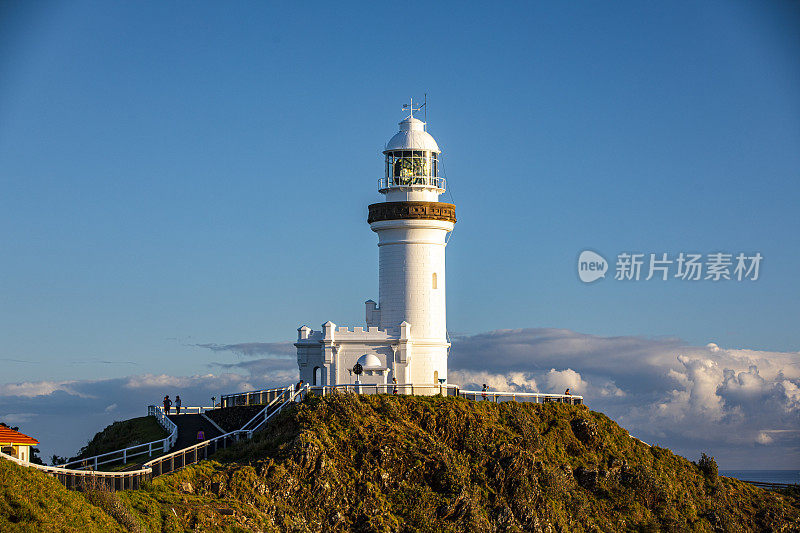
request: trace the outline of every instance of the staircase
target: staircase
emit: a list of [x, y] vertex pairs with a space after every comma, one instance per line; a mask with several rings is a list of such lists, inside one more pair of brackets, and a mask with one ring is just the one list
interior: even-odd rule
[[221, 435], [220, 431], [199, 414], [186, 414], [182, 415], [168, 415], [170, 420], [178, 426], [178, 434], [176, 442], [171, 450], [178, 450], [198, 443], [197, 436], [198, 431], [202, 429], [204, 432], [206, 441], [207, 440]]

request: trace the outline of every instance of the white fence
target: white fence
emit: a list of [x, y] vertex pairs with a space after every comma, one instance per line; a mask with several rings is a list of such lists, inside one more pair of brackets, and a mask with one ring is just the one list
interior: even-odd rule
[[[168, 414], [173, 415], [201, 414], [214, 410], [220, 407], [189, 406], [181, 406], [179, 413], [176, 406], [172, 406]], [[150, 414], [149, 409], [156, 406], [148, 406], [148, 414]], [[162, 411], [164, 410], [159, 407]]]
[[[9, 460], [22, 466], [35, 468], [57, 478], [66, 488], [74, 490], [84, 490], [93, 488], [101, 485], [112, 491], [138, 489], [143, 481], [149, 480], [156, 476], [174, 471], [207, 458], [209, 454], [226, 447], [244, 438], [250, 438], [289, 403], [302, 400], [308, 392], [308, 385], [296, 391], [294, 385], [276, 390], [281, 392], [280, 400], [272, 402], [242, 427], [250, 429], [239, 429], [209, 440], [163, 455], [145, 463], [139, 470], [118, 472], [77, 469], [70, 469], [63, 466], [50, 466], [34, 464], [0, 452], [0, 458]], [[159, 443], [170, 440], [170, 447], [177, 438], [177, 426], [165, 416], [161, 407], [149, 406], [149, 412], [158, 419], [161, 424], [173, 428], [171, 435], [162, 441], [153, 441]], [[101, 465], [112, 461], [108, 460], [100, 461], [101, 456], [80, 460], [80, 462], [91, 459], [93, 464]], [[118, 454], [135, 447], [102, 455]]]
[[319, 386], [310, 388], [312, 393], [319, 396], [324, 396], [339, 392], [350, 392], [360, 394], [390, 394], [413, 395], [429, 395], [456, 396], [458, 388], [454, 385], [436, 384], [359, 384], [343, 384], [332, 386]]
[[[583, 404], [583, 396], [574, 395], [504, 391], [479, 391], [463, 390], [455, 385], [441, 384], [360, 384], [343, 384], [332, 386], [309, 386], [309, 393], [319, 396], [324, 396], [339, 392], [350, 392], [363, 394], [437, 395], [459, 397], [477, 401], [489, 401], [496, 402], [510, 401], [540, 403], [564, 403], [574, 405]], [[222, 407], [267, 404], [285, 391], [291, 387], [242, 392], [222, 396]]]
[[378, 189], [381, 191], [388, 188], [399, 187], [432, 187], [440, 189], [446, 189], [446, 182], [445, 178], [425, 176], [406, 176], [398, 177], [397, 176], [390, 178], [378, 178]]
[[[174, 471], [207, 458], [211, 454], [240, 440], [250, 438], [287, 405], [301, 400], [309, 394], [324, 396], [339, 392], [353, 392], [361, 394], [406, 394], [456, 396], [472, 400], [497, 402], [510, 401], [545, 403], [552, 402], [578, 405], [583, 403], [583, 397], [574, 395], [510, 392], [461, 390], [453, 385], [428, 385], [398, 384], [374, 385], [358, 384], [323, 387], [312, 387], [307, 384], [298, 389], [294, 386], [241, 393], [223, 396], [222, 406], [253, 405], [250, 400], [267, 399], [265, 407], [239, 429], [194, 445], [161, 456], [146, 462], [139, 470], [116, 472], [64, 468], [71, 464], [89, 462], [94, 469], [101, 465], [120, 460], [124, 463], [135, 456], [162, 451], [167, 452], [177, 439], [177, 427], [164, 413], [161, 407], [149, 406], [148, 413], [156, 417], [160, 424], [170, 432], [170, 436], [164, 439], [72, 462], [57, 467], [32, 464], [0, 452], [0, 457], [24, 466], [36, 468], [55, 477], [67, 488], [81, 490], [102, 484], [110, 490], [138, 489], [142, 481]], [[198, 407], [189, 413], [202, 413], [212, 408]]]
[[287, 402], [294, 401], [300, 395], [301, 399], [309, 388], [307, 385], [301, 389], [295, 391], [295, 387], [290, 385], [282, 389], [278, 389], [274, 398], [258, 413], [242, 426], [241, 430], [248, 431], [248, 438], [252, 437], [253, 433], [259, 429], [265, 422], [271, 418], [275, 411], [275, 408], [279, 412]]
[[490, 401], [494, 403], [508, 401], [540, 403], [564, 403], [574, 405], [579, 405], [583, 403], [583, 397], [576, 395], [519, 392], [509, 391], [479, 391], [463, 390], [454, 385], [416, 384], [343, 384], [345, 385], [310, 387], [310, 393], [323, 396], [338, 392], [352, 392], [360, 394], [435, 395], [460, 397], [476, 401]]
[[583, 397], [579, 395], [514, 392], [479, 391], [458, 390], [458, 396], [475, 401], [487, 401], [496, 402], [510, 401], [540, 403], [564, 403], [574, 405], [579, 405], [583, 404]]
[[39, 465], [22, 461], [15, 457], [0, 452], [0, 457], [16, 463], [22, 466], [35, 468], [57, 478], [66, 488], [74, 490], [83, 490], [101, 485], [113, 491], [138, 489], [142, 481], [151, 479], [153, 469], [146, 467], [133, 471], [117, 472], [102, 472], [87, 470], [79, 470], [53, 466]]
[[[68, 462], [58, 466], [64, 468], [75, 467], [79, 469], [88, 469], [97, 470], [100, 466], [119, 463], [123, 465], [135, 458], [143, 456], [151, 457], [155, 454], [167, 453], [177, 440], [177, 426], [165, 415], [162, 407], [150, 405], [148, 409], [148, 415], [155, 416], [160, 425], [170, 434], [163, 439], [136, 445], [126, 448]], [[191, 408], [195, 409], [205, 409], [203, 408]]]
[[290, 387], [265, 389], [224, 395], [221, 395], [220, 402], [221, 408], [225, 408], [237, 406], [260, 405], [268, 404], [278, 396], [282, 394], [284, 390]]
[[225, 434], [176, 451], [154, 459], [144, 464], [144, 468], [151, 468], [153, 477], [175, 471], [188, 465], [193, 464], [205, 459], [219, 449], [223, 449], [242, 439], [250, 438], [287, 405], [293, 402], [302, 400], [308, 393], [309, 387], [305, 385], [296, 391], [294, 385], [279, 389], [273, 389], [278, 395], [261, 411], [249, 421], [240, 429]]

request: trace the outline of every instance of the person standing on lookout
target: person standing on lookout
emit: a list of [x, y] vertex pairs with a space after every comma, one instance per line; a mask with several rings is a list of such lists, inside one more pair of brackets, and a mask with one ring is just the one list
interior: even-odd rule
[[487, 400], [487, 392], [488, 388], [487, 384], [483, 384], [482, 393], [482, 398], [484, 401]]
[[181, 405], [181, 399], [179, 395], [176, 395], [175, 404], [176, 410], [176, 414], [180, 415]]
[[164, 411], [165, 415], [168, 415], [172, 402], [167, 394], [164, 398], [163, 403]]

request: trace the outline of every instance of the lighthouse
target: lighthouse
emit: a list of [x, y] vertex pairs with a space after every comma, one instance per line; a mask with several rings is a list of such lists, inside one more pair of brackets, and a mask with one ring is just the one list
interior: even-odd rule
[[399, 124], [399, 131], [388, 141], [383, 152], [385, 158], [383, 177], [378, 179], [378, 192], [383, 195], [383, 201], [369, 205], [367, 222], [378, 238], [379, 275], [378, 302], [366, 300], [366, 327], [338, 327], [332, 322], [326, 322], [318, 332], [304, 325], [298, 329], [297, 349], [300, 378], [313, 385], [337, 385], [358, 382], [364, 384], [439, 385], [447, 382], [447, 362], [449, 346], [446, 323], [446, 288], [445, 253], [448, 237], [456, 221], [454, 204], [438, 201], [446, 189], [445, 180], [440, 175], [442, 153], [435, 139], [428, 133], [425, 122], [414, 116], [413, 102], [405, 107], [409, 113]]

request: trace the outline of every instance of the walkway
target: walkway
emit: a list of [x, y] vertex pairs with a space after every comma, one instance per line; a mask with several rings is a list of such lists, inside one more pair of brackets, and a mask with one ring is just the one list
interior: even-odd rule
[[179, 450], [198, 443], [197, 436], [198, 431], [202, 429], [205, 435], [205, 439], [211, 439], [221, 435], [221, 432], [208, 421], [199, 414], [188, 414], [176, 415], [172, 414], [167, 417], [178, 426], [178, 433], [176, 442], [171, 451]]

